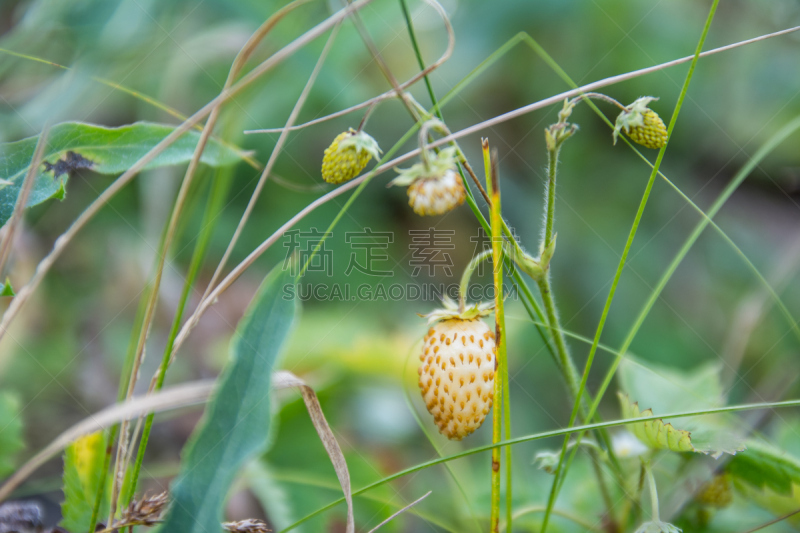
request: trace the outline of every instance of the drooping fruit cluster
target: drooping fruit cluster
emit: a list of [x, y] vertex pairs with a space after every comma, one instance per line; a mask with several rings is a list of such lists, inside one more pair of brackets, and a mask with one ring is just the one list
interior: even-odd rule
[[327, 183], [338, 184], [343, 183], [356, 177], [373, 157], [379, 159], [381, 151], [376, 141], [369, 135], [362, 131], [356, 131], [351, 128], [337, 136], [325, 151], [322, 166], [322, 177]]
[[440, 433], [453, 440], [460, 440], [480, 427], [492, 407], [495, 371], [495, 335], [480, 318], [490, 312], [490, 305], [477, 305], [463, 312], [459, 312], [451, 301], [445, 301], [446, 309], [435, 311], [427, 316], [434, 321], [426, 334], [420, 359], [419, 384], [426, 407], [433, 416]]
[[668, 135], [666, 126], [657, 113], [647, 107], [650, 102], [657, 99], [653, 97], [641, 97], [623, 110], [617, 118], [613, 135], [615, 144], [620, 131], [624, 131], [633, 141], [648, 148], [659, 149], [666, 144]]
[[438, 154], [429, 155], [429, 159], [415, 164], [409, 169], [398, 170], [399, 176], [392, 181], [390, 185], [408, 186], [407, 191], [409, 199], [409, 204], [416, 213], [422, 216], [432, 216], [445, 214], [463, 203], [466, 197], [466, 192], [459, 174], [456, 170], [457, 155], [455, 146], [441, 150]]

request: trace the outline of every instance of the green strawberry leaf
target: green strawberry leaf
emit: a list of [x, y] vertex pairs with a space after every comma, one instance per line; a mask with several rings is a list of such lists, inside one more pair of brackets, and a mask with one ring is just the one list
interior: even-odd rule
[[0, 392], [0, 478], [6, 477], [15, 470], [16, 464], [15, 460], [17, 453], [24, 448], [24, 444], [22, 436], [22, 422], [19, 399], [9, 391]]
[[[63, 483], [64, 501], [62, 505], [62, 519], [60, 526], [69, 531], [88, 531], [95, 502], [102, 476], [105, 452], [105, 440], [102, 432], [97, 432], [82, 437], [68, 446], [65, 451], [64, 460]], [[101, 510], [107, 509], [107, 500]]]
[[[654, 414], [697, 410], [719, 407], [725, 404], [720, 378], [720, 364], [705, 365], [687, 372], [646, 364], [629, 356], [621, 365], [618, 373], [622, 390], [620, 396], [623, 418], [636, 418], [650, 416]], [[695, 452], [709, 454], [718, 457], [723, 453], [734, 454], [745, 449], [743, 439], [737, 435], [726, 419], [720, 416], [682, 418], [679, 422], [680, 430], [668, 421], [656, 420], [631, 425], [630, 429], [644, 444], [655, 449], [666, 449], [678, 452]]]
[[618, 373], [620, 388], [641, 405], [652, 409], [658, 413], [689, 411], [723, 406], [725, 402], [720, 377], [720, 365], [715, 363], [704, 365], [688, 371], [682, 371], [650, 363], [628, 356], [620, 365]]
[[[660, 419], [656, 419], [629, 425], [630, 431], [643, 443], [651, 448], [658, 449], [666, 449], [678, 452], [692, 452], [696, 451], [692, 443], [690, 432], [678, 429]], [[626, 394], [619, 393], [622, 411], [622, 418], [631, 419], [653, 416], [653, 409], [640, 410], [638, 403], [632, 402]]]
[[[35, 177], [28, 201], [28, 207], [40, 204], [52, 198], [63, 199], [65, 195], [65, 185], [71, 171], [81, 169], [89, 169], [100, 174], [118, 174], [124, 172], [175, 129], [170, 125], [141, 122], [115, 128], [111, 128], [78, 122], [66, 122], [55, 125], [50, 129], [41, 167]], [[0, 225], [5, 224], [12, 214], [25, 177], [31, 164], [38, 136], [0, 145]], [[145, 167], [149, 169], [189, 162], [200, 136], [199, 132], [191, 130], [178, 139]], [[232, 164], [240, 160], [244, 153], [210, 138], [201, 159], [203, 163], [213, 166], [222, 166]]]
[[218, 381], [216, 392], [206, 410], [203, 420], [193, 434], [183, 453], [180, 473], [171, 488], [173, 502], [161, 528], [163, 532], [204, 533], [220, 530], [218, 525], [222, 520], [222, 510], [228, 490], [241, 467], [266, 449], [271, 422], [270, 383], [273, 369], [295, 321], [298, 309], [297, 299], [287, 297], [284, 288], [295, 283], [290, 271], [276, 268], [265, 279], [239, 324], [230, 349], [230, 359]]
[[[749, 440], [747, 452], [734, 456], [725, 468], [732, 478], [735, 488], [748, 500], [753, 502], [777, 516], [788, 514], [800, 507], [800, 459], [776, 448], [758, 441]], [[794, 515], [788, 519], [794, 528], [800, 527], [800, 515]]]
[[786, 453], [761, 442], [750, 440], [747, 444], [747, 452], [736, 456], [730, 460], [727, 466], [727, 470], [734, 478], [759, 489], [768, 489], [780, 495], [791, 495], [793, 484], [800, 485], [800, 460]]

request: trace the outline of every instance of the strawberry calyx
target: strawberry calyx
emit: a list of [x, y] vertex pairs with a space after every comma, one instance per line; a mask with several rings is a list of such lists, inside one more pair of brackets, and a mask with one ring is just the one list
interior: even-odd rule
[[437, 309], [426, 314], [419, 314], [419, 316], [428, 319], [428, 324], [432, 324], [439, 321], [452, 319], [471, 320], [489, 315], [493, 310], [494, 306], [494, 302], [477, 302], [470, 306], [466, 306], [462, 311], [459, 307], [458, 303], [445, 295], [442, 300], [443, 308]]
[[448, 147], [443, 149], [437, 154], [431, 154], [427, 162], [424, 160], [411, 166], [407, 169], [395, 168], [399, 175], [388, 184], [388, 186], [408, 186], [418, 180], [425, 179], [440, 179], [448, 172], [456, 172], [456, 164], [459, 159], [458, 151], [456, 147]]
[[626, 133], [630, 133], [631, 129], [637, 127], [642, 127], [645, 125], [644, 116], [648, 111], [652, 111], [647, 105], [651, 102], [659, 99], [656, 97], [645, 96], [639, 98], [623, 110], [618, 116], [616, 120], [613, 135], [614, 145], [616, 143], [619, 133], [624, 130]]
[[350, 135], [338, 143], [337, 152], [341, 152], [349, 148], [354, 148], [357, 154], [364, 152], [368, 153], [373, 159], [379, 159], [381, 154], [383, 153], [375, 139], [364, 131], [357, 131], [350, 127], [349, 131]]

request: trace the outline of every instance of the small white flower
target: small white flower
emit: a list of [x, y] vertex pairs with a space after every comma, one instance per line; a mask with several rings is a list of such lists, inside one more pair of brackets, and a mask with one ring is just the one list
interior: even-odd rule
[[623, 430], [613, 435], [611, 440], [612, 447], [617, 457], [627, 458], [640, 456], [649, 449], [631, 433], [629, 431]]

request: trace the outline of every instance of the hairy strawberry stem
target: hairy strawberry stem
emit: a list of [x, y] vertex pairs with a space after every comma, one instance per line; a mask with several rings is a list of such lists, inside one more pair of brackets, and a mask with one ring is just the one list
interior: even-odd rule
[[[575, 102], [565, 101], [563, 110], [559, 114], [559, 121], [545, 130], [549, 161], [545, 208], [545, 226], [541, 246], [542, 253], [549, 250], [552, 255], [555, 238], [553, 230], [555, 214], [555, 198], [558, 156], [562, 145], [578, 128], [574, 125], [567, 122]], [[580, 387], [576, 368], [568, 350], [552, 293], [549, 275], [549, 261], [544, 274], [536, 280], [541, 294], [553, 343], [556, 349], [557, 362], [568, 387], [571, 401], [580, 403], [579, 407], [583, 420], [588, 421], [584, 404], [580, 397]], [[600, 490], [613, 530], [615, 522], [613, 516], [613, 502], [602, 471], [597, 451], [590, 449], [589, 453]], [[559, 468], [556, 474], [549, 498], [547, 510], [544, 515], [541, 532], [546, 531], [547, 526], [557, 492]]]
[[[615, 293], [619, 281], [646, 205], [666, 149], [666, 143], [660, 150], [644, 192], [620, 260], [596, 330], [594, 339], [583, 372], [579, 394], [584, 391], [588, 377], [599, 342]], [[608, 372], [595, 398], [591, 403], [587, 420], [593, 417], [622, 357], [630, 345], [636, 332], [669, 278], [682, 259], [682, 254], [680, 253], [662, 278], [659, 287], [652, 294], [628, 337], [619, 351], [617, 357]], [[714, 0], [712, 4], [694, 54], [686, 58], [691, 63], [667, 129], [669, 138], [674, 128], [698, 60], [703, 54], [702, 49], [717, 8], [719, 0]], [[548, 516], [564, 478], [575, 456], [574, 449], [564, 466], [567, 439], [564, 439], [562, 453], [548, 504]], [[570, 424], [574, 423], [578, 409], [582, 406], [582, 402], [575, 402]], [[691, 245], [691, 237], [682, 250], [684, 254]], [[574, 82], [562, 71], [569, 83], [574, 86]], [[576, 437], [579, 442], [583, 437], [584, 433], [580, 432]]]

